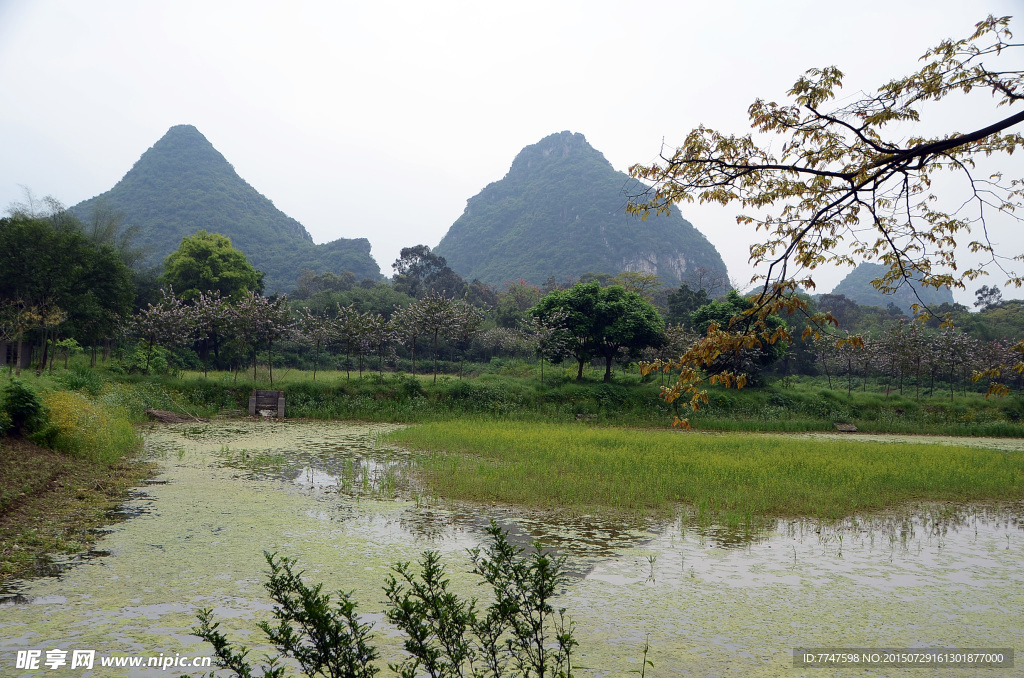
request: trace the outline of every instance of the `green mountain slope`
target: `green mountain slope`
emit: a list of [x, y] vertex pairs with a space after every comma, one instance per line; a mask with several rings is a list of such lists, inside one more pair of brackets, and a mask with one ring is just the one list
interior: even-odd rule
[[178, 246], [182, 238], [202, 229], [228, 236], [235, 247], [244, 252], [254, 266], [266, 274], [265, 289], [267, 293], [292, 290], [300, 268], [311, 268], [320, 272], [349, 270], [359, 278], [380, 278], [380, 268], [370, 255], [370, 242], [366, 239], [339, 239], [323, 245], [315, 245], [303, 225], [277, 209], [272, 202], [239, 177], [231, 165], [196, 128], [190, 125], [179, 125], [172, 128], [138, 159], [130, 171], [109, 191], [70, 208], [80, 218], [87, 221], [94, 208], [104, 206], [124, 213], [126, 224], [138, 226], [142, 230], [136, 242], [148, 250], [147, 264], [159, 263]]
[[884, 294], [873, 287], [871, 281], [882, 277], [887, 269], [882, 265], [863, 261], [852, 271], [832, 290], [831, 294], [844, 296], [862, 306], [874, 306], [886, 308], [889, 303], [893, 303], [908, 315], [912, 315], [912, 304], [922, 302], [929, 307], [936, 307], [944, 303], [954, 304], [954, 300], [951, 290], [947, 288], [937, 289], [915, 283], [913, 287], [905, 283], [892, 294]]
[[726, 267], [714, 246], [673, 208], [671, 215], [641, 220], [625, 213], [628, 197], [642, 191], [644, 186], [617, 170], [580, 135], [565, 131], [548, 137], [520, 151], [505, 178], [490, 184], [468, 201], [464, 214], [456, 220], [434, 251], [445, 257], [450, 267], [466, 278], [496, 284], [520, 278], [539, 285], [552, 275], [559, 279], [576, 278], [587, 272], [616, 274], [624, 270], [654, 272], [670, 285], [689, 278], [701, 267], [706, 276], [727, 278]]

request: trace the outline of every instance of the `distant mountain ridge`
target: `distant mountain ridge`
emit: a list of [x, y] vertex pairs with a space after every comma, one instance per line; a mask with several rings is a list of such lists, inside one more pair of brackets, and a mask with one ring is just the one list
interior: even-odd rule
[[704, 276], [728, 278], [725, 265], [716, 248], [673, 207], [670, 216], [651, 216], [645, 221], [625, 213], [629, 197], [645, 190], [645, 186], [616, 169], [580, 134], [563, 130], [521, 150], [507, 174], [469, 199], [463, 215], [455, 221], [434, 251], [446, 259], [450, 267], [465, 278], [496, 284], [520, 278], [539, 285], [553, 275], [557, 279], [577, 278], [587, 272], [616, 274], [624, 270], [651, 272], [673, 286], [704, 268]]
[[109, 191], [72, 207], [71, 212], [86, 221], [94, 208], [104, 206], [125, 213], [125, 224], [141, 227], [137, 244], [150, 250], [147, 263], [157, 264], [178, 247], [182, 238], [202, 229], [228, 236], [235, 247], [244, 252], [254, 266], [265, 273], [265, 293], [291, 291], [301, 268], [309, 268], [320, 272], [349, 270], [359, 278], [380, 278], [380, 268], [370, 254], [370, 242], [365, 238], [349, 239], [343, 238], [317, 246], [303, 225], [282, 212], [238, 175], [232, 166], [193, 125], [176, 125], [140, 157], [124, 177]]
[[916, 283], [912, 286], [906, 283], [902, 284], [893, 294], [884, 294], [872, 286], [871, 281], [880, 278], [885, 275], [887, 269], [884, 265], [868, 262], [862, 262], [852, 271], [832, 290], [831, 294], [844, 296], [862, 306], [874, 306], [885, 308], [892, 302], [907, 315], [913, 315], [912, 305], [916, 303], [923, 303], [931, 307], [936, 307], [945, 303], [954, 304], [953, 292], [948, 288], [938, 289]]

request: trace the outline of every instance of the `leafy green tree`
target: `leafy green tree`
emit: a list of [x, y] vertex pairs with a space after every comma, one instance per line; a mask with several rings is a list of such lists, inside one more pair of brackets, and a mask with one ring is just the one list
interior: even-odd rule
[[322, 291], [343, 292], [352, 289], [356, 283], [356, 278], [354, 274], [348, 271], [343, 271], [340, 275], [331, 272], [317, 273], [310, 269], [302, 269], [296, 282], [296, 289], [289, 295], [292, 300], [304, 300]]
[[[729, 351], [725, 351], [708, 366], [710, 370], [720, 372], [727, 370], [734, 373], [754, 376], [769, 367], [784, 356], [787, 341], [776, 341], [771, 343], [766, 342]], [[725, 300], [711, 302], [702, 306], [690, 315], [690, 324], [699, 335], [706, 335], [711, 327], [731, 329], [747, 321], [750, 316], [746, 313], [754, 306], [751, 301], [740, 296], [737, 291], [733, 290], [726, 295]], [[777, 314], [765, 318], [765, 325], [772, 331], [777, 331], [787, 326]]]
[[594, 337], [596, 354], [604, 358], [606, 363], [605, 382], [611, 381], [613, 359], [623, 350], [629, 356], [635, 358], [642, 348], [660, 346], [664, 341], [664, 323], [655, 307], [637, 292], [628, 292], [617, 284], [602, 289], [595, 310], [597, 314]]
[[668, 323], [688, 323], [692, 313], [702, 306], [712, 301], [705, 289], [701, 288], [693, 289], [683, 282], [679, 288], [668, 295], [667, 302], [668, 311], [666, 319]]
[[981, 310], [987, 310], [997, 306], [1002, 303], [1002, 295], [1001, 290], [995, 286], [984, 285], [975, 291], [976, 300], [974, 304], [975, 307], [980, 307]]
[[605, 381], [611, 381], [611, 366], [616, 353], [622, 348], [636, 352], [645, 347], [659, 345], [663, 340], [663, 323], [656, 309], [636, 292], [628, 292], [618, 285], [602, 288], [598, 281], [588, 283], [579, 283], [569, 290], [556, 290], [544, 297], [531, 311], [533, 316], [542, 320], [551, 319], [557, 311], [565, 316], [564, 322], [568, 339], [566, 349], [578, 362], [577, 381], [582, 380], [584, 362], [596, 357], [603, 357], [606, 362]]
[[499, 295], [497, 305], [495, 309], [495, 319], [497, 324], [502, 327], [511, 328], [517, 327], [524, 318], [525, 314], [538, 303], [542, 296], [541, 289], [520, 278], [516, 281], [506, 282], [504, 291]]
[[248, 292], [263, 293], [263, 276], [248, 261], [244, 254], [232, 246], [230, 239], [222, 235], [201, 230], [191, 236], [183, 238], [177, 250], [167, 256], [162, 282], [171, 286], [184, 301], [192, 301], [202, 292], [218, 291], [222, 297], [238, 298]]
[[413, 247], [402, 248], [400, 256], [392, 266], [395, 271], [394, 282], [395, 289], [416, 298], [421, 298], [430, 293], [440, 293], [450, 298], [463, 296], [467, 287], [465, 281], [447, 265], [445, 258], [434, 254], [427, 245], [418, 245]]
[[492, 308], [498, 304], [499, 300], [499, 296], [495, 288], [482, 282], [478, 279], [474, 279], [468, 286], [465, 297], [466, 301], [475, 307], [483, 309]]
[[611, 279], [611, 283], [617, 285], [622, 286], [627, 292], [635, 292], [639, 294], [645, 299], [653, 303], [656, 293], [663, 285], [661, 277], [655, 274], [643, 271], [622, 271]]
[[[650, 367], [679, 370], [680, 380], [665, 395], [670, 402], [686, 392], [695, 408], [701, 401], [702, 368], [723, 352], [736, 350], [754, 341], [770, 344], [780, 336], [762, 321], [781, 308], [798, 309], [804, 304], [795, 294], [799, 288], [813, 289], [813, 271], [820, 266], [853, 265], [857, 259], [876, 260], [885, 267], [875, 284], [885, 291], [915, 279], [933, 288], [960, 286], [986, 272], [979, 266], [958, 266], [957, 243], [964, 243], [999, 267], [1024, 257], [1019, 252], [997, 252], [987, 233], [985, 215], [997, 211], [1011, 214], [1024, 206], [1020, 183], [997, 173], [974, 174], [975, 162], [992, 155], [1007, 156], [1024, 146], [1024, 135], [1007, 131], [1024, 120], [1024, 110], [979, 124], [975, 129], [928, 137], [907, 132], [907, 126], [920, 120], [925, 105], [934, 110], [956, 96], [988, 95], [992, 108], [1017, 106], [1024, 98], [1024, 73], [1017, 54], [1024, 45], [1011, 42], [1010, 17], [987, 17], [967, 39], [944, 41], [924, 54], [920, 70], [881, 86], [874, 95], [848, 98], [836, 104], [844, 74], [835, 66], [807, 71], [788, 92], [792, 102], [756, 101], [748, 108], [751, 125], [758, 137], [726, 134], [701, 126], [689, 132], [682, 146], [663, 154], [659, 163], [632, 166], [631, 175], [654, 186], [632, 203], [629, 211], [639, 214], [665, 213], [678, 202], [711, 202], [753, 210], [736, 219], [767, 234], [750, 248], [751, 262], [762, 270], [762, 288], [746, 324], [698, 342], [679, 360]], [[961, 181], [962, 198], [944, 181], [944, 200], [937, 200], [933, 186], [939, 174], [948, 171]], [[1018, 272], [1006, 270], [1011, 285], [1024, 283]]]
[[106, 245], [96, 245], [82, 233], [80, 222], [65, 213], [55, 213], [45, 218], [34, 218], [18, 213], [11, 217], [0, 219], [0, 298], [34, 310], [33, 314], [40, 322], [40, 340], [44, 332], [57, 329], [53, 324], [46, 331], [42, 321], [55, 318], [56, 308], [67, 314], [62, 320], [67, 332], [90, 342], [113, 334], [123, 318], [130, 314], [134, 292], [131, 272], [114, 249]]

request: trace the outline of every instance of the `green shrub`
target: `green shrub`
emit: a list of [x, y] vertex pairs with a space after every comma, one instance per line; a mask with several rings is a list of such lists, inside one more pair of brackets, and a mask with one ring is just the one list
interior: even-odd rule
[[46, 418], [42, 402], [34, 391], [17, 379], [12, 379], [9, 384], [4, 390], [3, 410], [8, 416], [10, 423], [9, 428], [16, 435], [30, 434], [40, 429], [45, 423]]
[[54, 380], [68, 390], [83, 392], [93, 396], [98, 396], [103, 388], [104, 381], [95, 371], [87, 367], [81, 366], [74, 366]]
[[[486, 549], [471, 549], [472, 572], [491, 588], [491, 605], [479, 610], [475, 599], [466, 600], [450, 590], [444, 566], [436, 552], [426, 551], [415, 569], [409, 562], [396, 564], [385, 582], [386, 617], [404, 636], [405, 655], [388, 667], [402, 678], [424, 675], [442, 678], [471, 675], [481, 678], [548, 676], [572, 677], [571, 655], [576, 646], [572, 624], [550, 603], [566, 582], [565, 558], [543, 553], [538, 543], [528, 556], [507, 541], [507, 534], [492, 523], [488, 531], [492, 541]], [[338, 592], [336, 604], [320, 585], [306, 586], [294, 560], [264, 552], [271, 573], [265, 587], [274, 602], [274, 625], [265, 621], [258, 625], [281, 656], [268, 658], [262, 669], [263, 676], [283, 678], [282, 656], [296, 661], [307, 676], [336, 676], [340, 678], [372, 678], [381, 670], [374, 663], [379, 656], [369, 624], [360, 621], [351, 593]], [[212, 646], [216, 665], [241, 678], [255, 675], [244, 646], [233, 647], [213, 620], [211, 609], [202, 609], [193, 632]]]

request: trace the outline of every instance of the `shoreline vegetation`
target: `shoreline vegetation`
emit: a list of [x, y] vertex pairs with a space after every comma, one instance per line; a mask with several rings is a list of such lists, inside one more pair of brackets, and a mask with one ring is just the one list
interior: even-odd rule
[[758, 524], [766, 518], [801, 516], [826, 521], [918, 502], [1016, 501], [1024, 497], [1024, 453], [935, 443], [891, 442], [829, 438], [802, 438], [791, 435], [741, 433], [707, 434], [688, 432], [589, 427], [580, 425], [477, 422], [429, 422], [389, 433], [385, 440], [410, 449], [430, 451], [420, 463], [429, 485], [444, 498], [484, 501], [586, 512], [601, 510], [665, 514], [684, 506], [691, 507], [698, 520], [718, 520], [728, 524]]
[[[893, 392], [831, 390], [821, 380], [800, 379], [753, 388], [711, 391], [709, 406], [689, 416], [695, 431], [686, 433], [668, 428], [675, 410], [657, 398], [660, 384], [627, 372], [604, 384], [598, 375], [577, 383], [574, 370], [548, 367], [542, 383], [536, 364], [521, 361], [491, 362], [466, 377], [378, 373], [319, 372], [315, 382], [307, 371], [277, 370], [274, 388], [284, 390], [290, 419], [345, 419], [419, 424], [388, 435], [385, 442], [423, 451], [417, 469], [438, 497], [584, 512], [608, 510], [660, 516], [682, 506], [700, 521], [718, 521], [730, 526], [763, 524], [766, 517], [801, 516], [826, 520], [918, 502], [1021, 501], [1024, 497], [1024, 456], [1018, 452], [915, 441], [900, 444], [826, 437], [808, 439], [779, 433], [834, 432], [836, 423], [851, 423], [864, 433], [1024, 438], [1024, 400], [1019, 396], [991, 398], [969, 393], [951, 402], [946, 394], [918, 398]], [[254, 380], [227, 373], [182, 373], [176, 376], [124, 375], [79, 364], [53, 374], [25, 375], [24, 385], [38, 396], [46, 419], [26, 438], [0, 437], [0, 582], [47, 572], [58, 555], [85, 551], [98, 537], [97, 529], [111, 522], [110, 511], [156, 469], [137, 455], [141, 439], [133, 425], [146, 421], [146, 409], [172, 410], [194, 418], [243, 415], [252, 389], [269, 387], [263, 371]]]

